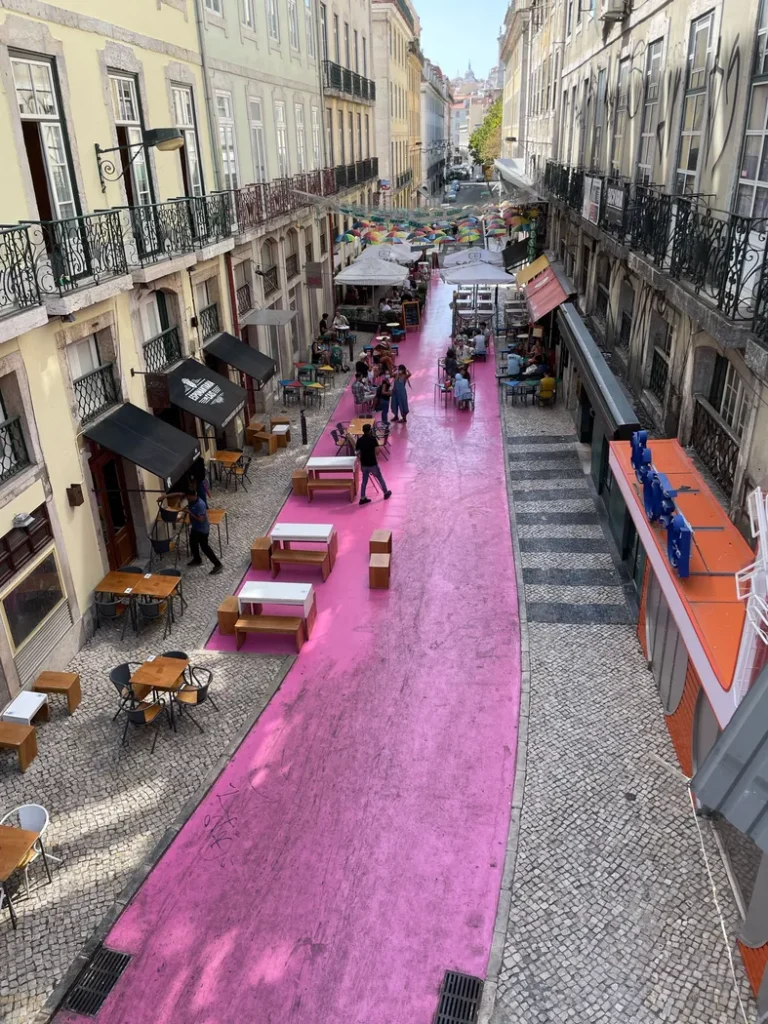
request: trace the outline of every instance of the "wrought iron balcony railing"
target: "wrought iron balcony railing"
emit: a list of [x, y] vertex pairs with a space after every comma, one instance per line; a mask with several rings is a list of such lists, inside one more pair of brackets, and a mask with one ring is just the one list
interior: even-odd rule
[[238, 288], [236, 292], [236, 298], [238, 313], [241, 316], [248, 312], [252, 307], [251, 291], [250, 284], [246, 283]]
[[213, 303], [208, 306], [200, 310], [198, 316], [198, 325], [201, 337], [203, 341], [208, 339], [220, 332], [220, 327], [218, 307], [217, 303]]
[[23, 470], [30, 462], [26, 444], [23, 433], [20, 417], [13, 417], [0, 423], [0, 483], [4, 482]]
[[332, 61], [327, 60], [323, 62], [323, 87], [325, 91], [335, 91], [362, 100], [375, 101], [376, 97], [375, 84], [374, 82]]
[[0, 319], [24, 309], [40, 305], [42, 301], [37, 279], [28, 229], [24, 226], [0, 227]]
[[299, 263], [298, 254], [292, 253], [285, 258], [286, 275], [289, 280], [299, 274]]
[[193, 233], [193, 223], [187, 199], [128, 208], [132, 236], [126, 238], [127, 259], [130, 265], [146, 265], [194, 251], [196, 237]]
[[181, 344], [177, 325], [167, 329], [145, 343], [143, 347], [145, 362], [148, 372], [158, 372], [182, 358]]
[[406, 185], [411, 181], [413, 176], [411, 170], [408, 170], [397, 176], [395, 185], [396, 189], [402, 188]]
[[279, 289], [278, 269], [275, 265], [266, 269], [263, 273], [263, 284], [265, 296], [269, 296]]
[[40, 291], [44, 294], [66, 295], [82, 287], [127, 274], [128, 267], [119, 210], [111, 210], [63, 220], [28, 222], [31, 247]]
[[233, 236], [236, 220], [231, 192], [224, 191], [196, 197], [188, 197], [184, 200], [188, 206], [191, 229], [196, 246], [206, 246]]
[[118, 388], [114, 377], [113, 364], [105, 364], [73, 381], [78, 416], [81, 424], [87, 423], [103, 411], [118, 403]]
[[699, 396], [695, 396], [694, 415], [691, 443], [698, 455], [727, 497], [731, 498], [739, 453], [739, 443], [706, 400]]

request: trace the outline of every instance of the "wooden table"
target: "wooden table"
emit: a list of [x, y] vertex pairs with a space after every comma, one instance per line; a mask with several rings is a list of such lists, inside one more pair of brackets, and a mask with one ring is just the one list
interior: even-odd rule
[[373, 430], [375, 422], [375, 418], [357, 418], [352, 420], [347, 428], [347, 432], [354, 436], [360, 436], [364, 433], [363, 428], [365, 424], [369, 424]]
[[168, 599], [173, 596], [181, 581], [180, 577], [165, 576], [160, 574], [137, 574], [114, 571], [107, 574], [94, 588], [95, 592], [122, 595], [151, 597], [158, 600]]
[[211, 458], [211, 462], [215, 463], [217, 467], [217, 478], [220, 478], [220, 468], [229, 469], [239, 463], [243, 455], [243, 451], [236, 451], [224, 450], [222, 451], [217, 451], [215, 455]]
[[[164, 657], [155, 657], [144, 662], [133, 674], [130, 679], [131, 684], [148, 686], [155, 691], [173, 692], [179, 688], [183, 681], [183, 673], [189, 665], [189, 660]], [[175, 732], [175, 723], [173, 709], [173, 699], [170, 703], [170, 715], [171, 725]]]
[[245, 605], [254, 608], [253, 614], [260, 614], [262, 604], [276, 605], [301, 606], [307, 624], [306, 633], [308, 640], [316, 617], [316, 598], [314, 586], [309, 584], [283, 583], [252, 581], [246, 583], [237, 596], [239, 609], [241, 616]]
[[269, 534], [272, 541], [283, 548], [288, 549], [291, 542], [315, 543], [325, 545], [329, 552], [331, 568], [334, 565], [338, 549], [338, 536], [333, 524], [283, 523], [276, 523]]
[[[40, 837], [40, 833], [6, 825], [0, 825], [0, 883], [5, 883], [17, 868], [21, 866], [27, 855]], [[14, 906], [8, 889], [4, 887], [5, 897], [8, 904], [12, 925], [15, 931], [17, 925], [17, 920]], [[49, 882], [52, 881], [48, 864], [44, 849], [41, 844], [41, 851]]]
[[[216, 508], [208, 508], [207, 512], [209, 524], [217, 526], [218, 539], [220, 550], [220, 554], [223, 554], [220, 525], [224, 522], [226, 533], [226, 540], [229, 544], [229, 538], [227, 510]], [[180, 522], [184, 523], [185, 527], [189, 527], [189, 519], [186, 508], [180, 516]]]

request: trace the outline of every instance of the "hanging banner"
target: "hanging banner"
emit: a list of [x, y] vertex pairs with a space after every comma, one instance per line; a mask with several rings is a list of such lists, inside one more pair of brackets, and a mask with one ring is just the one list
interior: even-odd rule
[[323, 264], [319, 262], [307, 262], [305, 268], [305, 282], [308, 288], [322, 289], [323, 285]]
[[584, 191], [582, 215], [584, 219], [596, 225], [598, 224], [603, 182], [601, 178], [584, 176]]

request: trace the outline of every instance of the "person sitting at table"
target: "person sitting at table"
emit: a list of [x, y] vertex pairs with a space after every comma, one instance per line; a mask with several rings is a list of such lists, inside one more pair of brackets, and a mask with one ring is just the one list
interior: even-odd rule
[[459, 405], [471, 399], [472, 395], [471, 387], [469, 382], [464, 375], [464, 371], [460, 370], [457, 374], [454, 381], [454, 397]]
[[341, 346], [337, 340], [331, 344], [329, 358], [329, 364], [336, 370], [342, 370], [344, 367], [343, 351]]
[[447, 350], [444, 363], [445, 375], [453, 380], [458, 370], [458, 364], [456, 350], [452, 347]]
[[389, 350], [383, 348], [381, 344], [377, 344], [373, 354], [374, 365], [377, 363], [381, 365], [385, 372], [392, 374], [394, 373], [394, 363]]
[[322, 315], [319, 325], [319, 336], [321, 337], [325, 335], [328, 331], [328, 314], [324, 312]]
[[535, 365], [544, 362], [544, 352], [541, 343], [537, 340], [530, 351], [528, 361], [528, 365]]
[[556, 382], [553, 376], [548, 371], [544, 377], [540, 380], [537, 393], [538, 399], [540, 403], [551, 403], [554, 399], [556, 386]]
[[512, 351], [507, 356], [507, 375], [518, 379], [522, 374], [525, 363], [524, 357], [518, 351]]
[[392, 308], [387, 298], [385, 297], [380, 300], [379, 305], [379, 312], [383, 314], [391, 312]]
[[475, 335], [472, 340], [472, 345], [476, 354], [486, 355], [487, 351], [487, 340], [481, 328]]
[[347, 318], [339, 311], [337, 311], [334, 317], [332, 325], [333, 329], [336, 330], [340, 327], [345, 328], [349, 326]]
[[491, 330], [484, 321], [480, 323], [480, 328], [486, 340], [486, 344], [490, 342], [491, 334]]
[[361, 353], [355, 365], [355, 374], [367, 379], [370, 368], [370, 363], [369, 359], [365, 353]]
[[[374, 403], [376, 396], [376, 389], [369, 389], [366, 385], [365, 380], [362, 375], [357, 373], [351, 388], [354, 401], [356, 405], [363, 407], [369, 406]], [[364, 411], [369, 411], [369, 409], [364, 409]]]
[[311, 349], [311, 362], [316, 365], [322, 365], [326, 356], [326, 344], [319, 338], [313, 342]]
[[527, 378], [537, 378], [545, 376], [549, 371], [547, 365], [543, 363], [533, 364], [529, 364], [524, 371], [523, 376]]

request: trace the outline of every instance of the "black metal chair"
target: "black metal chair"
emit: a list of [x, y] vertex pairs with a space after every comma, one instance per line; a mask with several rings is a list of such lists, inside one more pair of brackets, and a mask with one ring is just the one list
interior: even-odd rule
[[[212, 672], [208, 669], [200, 667], [190, 667], [189, 672], [191, 682], [182, 686], [171, 695], [175, 705], [179, 708], [180, 716], [194, 708], [198, 708], [204, 704], [209, 702], [212, 708], [218, 713], [218, 708], [209, 691], [213, 676]], [[192, 715], [190, 719], [200, 732], [204, 732], [203, 728]]]
[[384, 424], [380, 421], [376, 421], [374, 425], [374, 433], [376, 438], [379, 443], [379, 449], [386, 458], [389, 459], [389, 448], [390, 428], [388, 424]]
[[162, 599], [142, 599], [136, 603], [137, 625], [137, 631], [144, 625], [153, 623], [161, 619], [165, 619], [163, 638], [171, 633], [172, 617], [169, 613], [171, 601], [164, 598]]
[[158, 697], [152, 701], [144, 702], [125, 710], [126, 722], [120, 746], [125, 746], [128, 728], [131, 724], [139, 727], [153, 727], [155, 732], [150, 754], [154, 753], [160, 722], [163, 715], [170, 722], [169, 712], [162, 698]]
[[244, 455], [241, 459], [239, 463], [227, 468], [225, 486], [228, 488], [230, 481], [234, 481], [236, 491], [237, 491], [238, 481], [243, 488], [247, 493], [246, 480], [250, 482], [250, 478], [248, 474], [252, 458]]
[[343, 434], [340, 436], [338, 430], [332, 429], [331, 434], [333, 440], [336, 447], [336, 455], [344, 454], [348, 455], [351, 454], [349, 442], [348, 438]]
[[[120, 639], [123, 640], [128, 623], [132, 618], [130, 604], [123, 600], [98, 593], [94, 595], [94, 603], [97, 613], [98, 624], [107, 623], [121, 629]], [[120, 620], [122, 615], [122, 623]]]
[[134, 565], [122, 566], [118, 571], [122, 573], [140, 574], [143, 575], [145, 574], [145, 570], [143, 567]]
[[128, 708], [135, 707], [150, 692], [150, 688], [142, 686], [134, 688], [131, 682], [131, 677], [140, 664], [128, 662], [119, 664], [110, 672], [109, 677], [110, 681], [118, 692], [120, 703], [112, 721], [115, 721], [121, 712]]
[[173, 554], [177, 566], [179, 559], [179, 548], [176, 536], [164, 538], [151, 535], [149, 537], [151, 546], [149, 568], [152, 572], [152, 566], [154, 561], [162, 560], [166, 555]]

